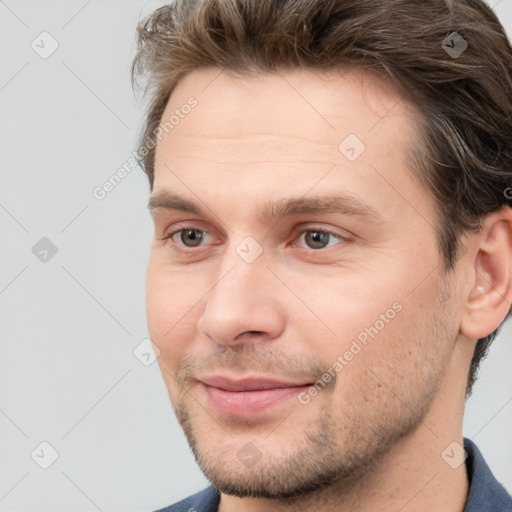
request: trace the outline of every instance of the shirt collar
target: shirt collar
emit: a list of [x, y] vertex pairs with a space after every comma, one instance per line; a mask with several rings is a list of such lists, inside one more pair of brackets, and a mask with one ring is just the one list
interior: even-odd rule
[[464, 438], [464, 447], [468, 455], [466, 462], [466, 466], [469, 483], [469, 491], [465, 507], [463, 512], [510, 512], [512, 509], [512, 499], [502, 485], [495, 478], [476, 445], [471, 440]]

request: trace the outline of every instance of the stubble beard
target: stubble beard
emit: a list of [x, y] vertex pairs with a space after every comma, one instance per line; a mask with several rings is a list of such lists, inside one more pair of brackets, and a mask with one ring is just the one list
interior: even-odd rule
[[[227, 432], [221, 444], [214, 446], [196, 432], [187, 402], [183, 399], [174, 407], [177, 417], [200, 469], [211, 483], [222, 493], [243, 498], [247, 497], [289, 501], [296, 498], [309, 496], [331, 487], [336, 488], [341, 495], [371, 472], [377, 462], [395, 443], [415, 430], [421, 423], [431, 404], [433, 397], [429, 396], [423, 401], [415, 404], [416, 409], [406, 417], [382, 422], [378, 425], [354, 424], [354, 418], [348, 418], [344, 425], [337, 422], [330, 411], [322, 413], [303, 434], [303, 441], [293, 446], [286, 446], [284, 455], [278, 452], [263, 434], [259, 444], [263, 457], [252, 467], [246, 467], [236, 455], [242, 445], [236, 442], [236, 434], [230, 436]], [[208, 437], [208, 431], [202, 435]], [[270, 445], [267, 450], [264, 443]]]
[[[401, 389], [397, 381], [395, 390], [390, 388], [368, 366], [350, 389], [343, 389], [345, 402], [342, 407], [334, 398], [346, 384], [341, 378], [329, 393], [322, 393], [315, 400], [324, 400], [323, 407], [317, 407], [317, 415], [302, 432], [296, 430], [278, 440], [280, 426], [270, 435], [254, 435], [263, 457], [252, 467], [245, 467], [236, 454], [244, 444], [237, 436], [241, 432], [244, 440], [254, 426], [250, 421], [227, 419], [222, 428], [186, 393], [176, 389], [175, 400], [171, 398], [176, 415], [198, 464], [207, 479], [222, 493], [243, 498], [247, 497], [289, 501], [298, 498], [312, 497], [331, 487], [338, 497], [347, 494], [379, 467], [379, 462], [401, 439], [416, 431], [423, 422], [435, 399], [442, 383], [454, 335], [449, 329], [446, 319], [450, 315], [445, 306], [438, 305], [429, 318], [425, 318], [423, 332], [415, 339], [407, 337], [398, 342], [412, 343], [412, 349], [423, 350], [423, 356], [409, 363], [409, 381], [406, 389]], [[282, 424], [292, 422], [295, 414], [305, 415], [304, 409], [299, 409], [284, 420]], [[437, 351], [428, 343], [433, 339], [438, 340]], [[221, 436], [217, 445], [212, 441], [215, 436]], [[421, 365], [423, 373], [416, 372], [417, 364]], [[286, 444], [292, 438], [295, 444]]]

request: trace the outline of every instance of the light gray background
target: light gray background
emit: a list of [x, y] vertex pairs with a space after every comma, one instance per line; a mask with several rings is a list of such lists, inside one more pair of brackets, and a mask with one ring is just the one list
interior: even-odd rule
[[[144, 111], [132, 94], [129, 71], [134, 50], [136, 21], [165, 2], [134, 0], [72, 1], [0, 0], [0, 83], [1, 177], [0, 188], [1, 264], [0, 287], [1, 334], [0, 375], [0, 511], [151, 511], [175, 501], [207, 485], [197, 467], [175, 419], [156, 363], [146, 368], [133, 354], [134, 349], [147, 335], [144, 298], [144, 280], [152, 228], [146, 205], [150, 186], [138, 167], [100, 202], [91, 193], [127, 161], [133, 150]], [[464, 434], [476, 441], [500, 481], [512, 491], [512, 371], [512, 327], [508, 323], [495, 343], [467, 408]], [[30, 46], [43, 30], [49, 32], [60, 46], [48, 59], [41, 58]], [[59, 251], [43, 263], [32, 252], [32, 247], [43, 237], [48, 237]], [[30, 457], [35, 448], [41, 462], [50, 454], [38, 447], [43, 440], [51, 444], [60, 456], [46, 471]], [[510, 35], [512, 21], [512, 0], [501, 0], [495, 8]]]

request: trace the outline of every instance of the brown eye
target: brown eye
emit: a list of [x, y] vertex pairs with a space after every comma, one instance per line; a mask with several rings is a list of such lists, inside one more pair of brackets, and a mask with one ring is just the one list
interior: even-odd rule
[[320, 249], [325, 247], [328, 243], [331, 236], [329, 233], [320, 231], [308, 231], [305, 235], [305, 241], [310, 248], [316, 249]]
[[308, 229], [302, 231], [299, 239], [305, 238], [303, 243], [301, 244], [305, 244], [306, 248], [317, 250], [326, 248], [346, 240], [343, 237], [332, 232], [319, 229]]
[[179, 239], [185, 246], [190, 247], [196, 247], [200, 244], [204, 237], [204, 232], [200, 230], [194, 229], [185, 229], [178, 231], [173, 234], [180, 234]]

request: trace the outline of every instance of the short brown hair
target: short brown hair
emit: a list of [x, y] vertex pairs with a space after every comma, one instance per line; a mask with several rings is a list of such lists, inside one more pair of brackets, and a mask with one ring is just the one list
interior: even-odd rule
[[[138, 25], [138, 51], [133, 62], [132, 77], [135, 84], [139, 76], [146, 76], [152, 98], [140, 147], [152, 140], [152, 149], [143, 153], [141, 164], [153, 188], [156, 139], [155, 134], [172, 91], [183, 77], [195, 70], [216, 67], [241, 75], [295, 68], [314, 69], [354, 68], [367, 70], [393, 82], [422, 114], [421, 143], [412, 157], [415, 171], [438, 205], [437, 232], [440, 253], [447, 271], [453, 268], [460, 253], [462, 236], [478, 228], [484, 216], [511, 204], [508, 185], [512, 185], [512, 50], [503, 27], [491, 9], [481, 0], [178, 0], [158, 9]], [[467, 391], [469, 396], [480, 364], [499, 329], [477, 342], [468, 378]]]

